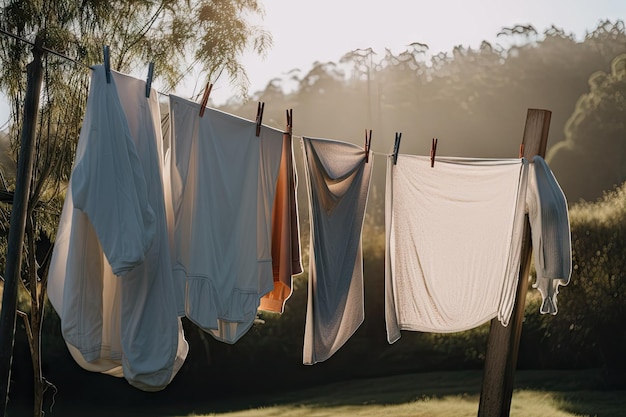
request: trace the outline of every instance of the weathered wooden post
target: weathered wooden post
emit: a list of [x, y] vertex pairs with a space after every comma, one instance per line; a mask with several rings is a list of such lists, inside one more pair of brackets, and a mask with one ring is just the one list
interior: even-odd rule
[[[517, 361], [531, 261], [532, 250], [530, 224], [526, 215], [525, 227], [523, 235], [520, 269], [515, 304], [509, 324], [506, 328], [496, 319], [492, 319], [488, 341], [483, 380], [478, 413], [479, 417], [509, 417], [514, 381], [514, 375]], [[545, 157], [551, 114], [549, 110], [528, 109], [522, 145], [523, 156], [531, 161], [536, 154]]]
[[0, 316], [0, 398], [3, 402], [0, 408], [0, 417], [4, 417], [8, 400], [17, 306], [17, 292], [20, 276], [25, 229], [33, 167], [34, 148], [33, 144], [36, 130], [40, 94], [42, 82], [42, 56], [43, 52], [41, 39], [37, 39], [33, 51], [33, 60], [27, 67], [27, 88], [24, 105], [24, 115], [21, 136], [21, 145], [18, 160], [16, 184], [11, 213], [2, 302], [2, 310]]

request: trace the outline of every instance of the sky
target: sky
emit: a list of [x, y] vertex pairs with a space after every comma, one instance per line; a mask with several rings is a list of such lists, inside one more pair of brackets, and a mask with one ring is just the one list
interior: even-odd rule
[[[477, 1], [461, 0], [260, 0], [265, 10], [264, 18], [253, 18], [252, 22], [272, 34], [274, 44], [264, 58], [249, 51], [241, 58], [251, 82], [250, 93], [263, 90], [271, 79], [284, 76], [293, 69], [300, 69], [305, 74], [315, 62], [338, 62], [343, 55], [355, 49], [371, 48], [382, 58], [386, 47], [395, 53], [403, 52], [410, 43], [417, 42], [428, 44], [430, 53], [449, 52], [456, 45], [476, 48], [484, 39], [495, 45], [501, 41], [496, 35], [504, 27], [511, 27], [517, 24], [532, 24], [540, 33], [554, 25], [582, 41], [586, 32], [594, 29], [602, 19], [626, 19], [626, 0], [483, 0]], [[228, 78], [224, 76], [215, 82], [211, 94], [211, 104], [219, 105], [238, 93], [237, 87], [228, 85]], [[196, 84], [196, 78], [191, 74], [175, 93], [188, 97]], [[5, 99], [0, 97], [0, 129], [4, 126], [10, 115]], [[159, 86], [157, 78], [155, 86]]]

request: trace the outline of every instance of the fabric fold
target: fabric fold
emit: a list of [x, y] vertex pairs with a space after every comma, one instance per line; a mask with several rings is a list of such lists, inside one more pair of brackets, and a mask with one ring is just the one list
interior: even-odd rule
[[457, 332], [475, 327], [496, 316], [506, 326], [512, 310], [518, 276], [528, 163], [522, 159], [479, 159], [438, 157], [435, 166], [431, 169], [429, 157], [399, 155], [396, 165], [390, 156], [387, 162], [386, 218], [386, 236], [387, 242], [385, 283], [386, 299], [385, 314], [389, 344], [399, 340], [401, 330], [436, 332]]
[[558, 287], [568, 284], [572, 270], [570, 226], [566, 199], [556, 179], [542, 157], [536, 155], [530, 165], [523, 159], [502, 159], [438, 158], [435, 167], [431, 168], [427, 157], [400, 155], [396, 166], [390, 156], [387, 165], [386, 201], [386, 233], [385, 314], [389, 344], [400, 339], [401, 330], [440, 332], [456, 332], [476, 327], [495, 316], [506, 327], [513, 310], [519, 272], [525, 213], [528, 213], [537, 281], [532, 286], [540, 291], [542, 298], [540, 314], [556, 314]]
[[297, 186], [297, 178], [293, 158], [292, 138], [290, 132], [284, 132], [283, 137], [282, 155], [276, 187], [276, 191], [272, 215], [272, 233], [271, 250], [274, 285], [273, 289], [261, 298], [259, 310], [282, 313], [286, 302], [292, 293], [292, 276], [302, 273], [299, 223], [296, 190]]
[[125, 377], [131, 385], [146, 391], [161, 390], [170, 383], [184, 362], [188, 348], [177, 311], [183, 297], [174, 287], [163, 189], [160, 114], [156, 90], [148, 100], [145, 96], [145, 81], [112, 71], [111, 83], [106, 83], [103, 66], [94, 66], [86, 112], [80, 135], [75, 163], [65, 200], [51, 262], [48, 283], [50, 301], [61, 318], [62, 333], [72, 355], [78, 364], [87, 370]]
[[199, 117], [199, 104], [170, 94], [171, 145], [170, 170], [172, 203], [174, 214], [175, 273], [185, 291], [185, 314], [194, 323], [218, 340], [233, 344], [246, 333], [255, 320], [261, 296], [273, 289], [271, 246], [271, 218], [283, 143], [282, 132], [263, 126], [259, 137], [255, 136], [256, 126], [254, 122], [206, 107], [203, 117]]
[[309, 198], [310, 220], [310, 248], [307, 308], [303, 357], [303, 364], [314, 364], [328, 359], [351, 337], [364, 320], [363, 275], [361, 235], [371, 176], [373, 161], [365, 163], [365, 151], [360, 146], [338, 141], [304, 137], [302, 141]]
[[572, 269], [571, 246], [571, 233], [569, 221], [567, 202], [564, 194], [552, 172], [543, 158], [537, 155], [533, 159], [530, 168], [527, 198], [526, 202], [532, 234], [534, 264], [536, 272], [536, 280], [533, 285], [540, 293], [542, 297], [542, 303], [539, 313], [556, 315], [558, 311], [557, 302], [558, 287], [569, 284]]

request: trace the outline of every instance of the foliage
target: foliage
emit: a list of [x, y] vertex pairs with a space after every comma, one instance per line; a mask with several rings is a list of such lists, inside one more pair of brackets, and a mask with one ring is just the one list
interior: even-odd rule
[[570, 210], [572, 234], [573, 270], [570, 284], [562, 289], [559, 297], [558, 314], [553, 317], [543, 317], [538, 322], [540, 335], [547, 350], [541, 356], [549, 361], [551, 366], [601, 366], [607, 371], [607, 384], [624, 383], [623, 377], [626, 373], [626, 360], [623, 356], [626, 346], [626, 278], [626, 182], [611, 192], [607, 192], [601, 200], [591, 203], [579, 203]]
[[[623, 160], [626, 155], [626, 124], [624, 115], [626, 114], [626, 54], [621, 54], [612, 61], [610, 72], [598, 71], [589, 76], [589, 92], [581, 96], [577, 102], [575, 110], [565, 125], [565, 139], [552, 148], [548, 157], [554, 169], [568, 172], [562, 178], [562, 185], [570, 189], [575, 183], [581, 190], [581, 196], [594, 196], [594, 191], [608, 189], [626, 180], [626, 165]], [[587, 174], [593, 170], [593, 177]]]
[[[396, 54], [388, 50], [381, 57], [369, 48], [346, 53], [339, 62], [316, 62], [308, 72], [295, 69], [285, 77], [272, 80], [265, 89], [254, 94], [253, 99], [266, 102], [264, 121], [275, 126], [283, 126], [284, 108], [293, 108], [295, 117], [294, 131], [296, 135], [335, 138], [363, 145], [363, 128], [373, 129], [372, 150], [387, 153], [393, 147], [394, 132], [402, 132], [401, 153], [428, 154], [432, 137], [440, 139], [438, 154], [479, 157], [516, 157], [522, 137], [525, 116], [528, 108], [549, 109], [552, 113], [549, 147], [560, 147], [559, 142], [570, 137], [564, 129], [578, 99], [589, 92], [588, 80], [596, 71], [608, 71], [615, 57], [626, 52], [626, 31], [623, 20], [601, 22], [580, 42], [560, 28], [551, 27], [540, 33], [530, 25], [502, 29], [496, 45], [484, 41], [477, 49], [458, 45], [452, 52], [430, 51], [426, 44], [412, 42], [406, 50]], [[615, 96], [588, 116], [588, 129], [581, 130], [575, 127], [577, 138], [570, 153], [555, 152], [554, 170], [571, 202], [582, 198], [593, 200], [624, 179], [623, 146], [626, 129], [623, 123], [623, 103]], [[222, 109], [248, 118], [255, 114], [255, 102], [231, 102]], [[384, 189], [384, 170], [376, 169], [375, 184]], [[612, 176], [602, 175], [591, 178], [585, 172], [613, 172]], [[574, 154], [583, 156], [585, 165], [572, 162]], [[375, 167], [385, 163], [379, 158], [375, 158]]]

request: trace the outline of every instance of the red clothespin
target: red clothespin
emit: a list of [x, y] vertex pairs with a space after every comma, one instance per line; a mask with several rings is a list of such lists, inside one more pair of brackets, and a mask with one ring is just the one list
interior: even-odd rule
[[433, 138], [431, 143], [430, 158], [431, 163], [431, 167], [434, 167], [435, 158], [437, 146], [438, 139], [437, 138]]
[[520, 146], [519, 154], [519, 158], [522, 158], [524, 154], [524, 143], [521, 143]]
[[368, 163], [370, 150], [371, 146], [372, 132], [371, 128], [369, 131], [369, 139], [368, 136], [368, 132], [366, 128], [365, 133], [365, 162]]
[[397, 164], [397, 160], [400, 144], [401, 137], [402, 133], [400, 133], [396, 132], [395, 139], [393, 155], [394, 166], [395, 165]]
[[205, 111], [208, 101], [209, 96], [212, 89], [212, 83], [207, 83], [200, 106], [199, 116], [202, 117]]
[[292, 134], [293, 126], [293, 109], [289, 109], [287, 110], [286, 111], [286, 121], [287, 119], [286, 128], [286, 134], [287, 132], [290, 136]]
[[256, 136], [258, 137], [260, 134], [262, 122], [263, 113], [264, 109], [264, 102], [259, 102], [258, 105], [256, 120]]

